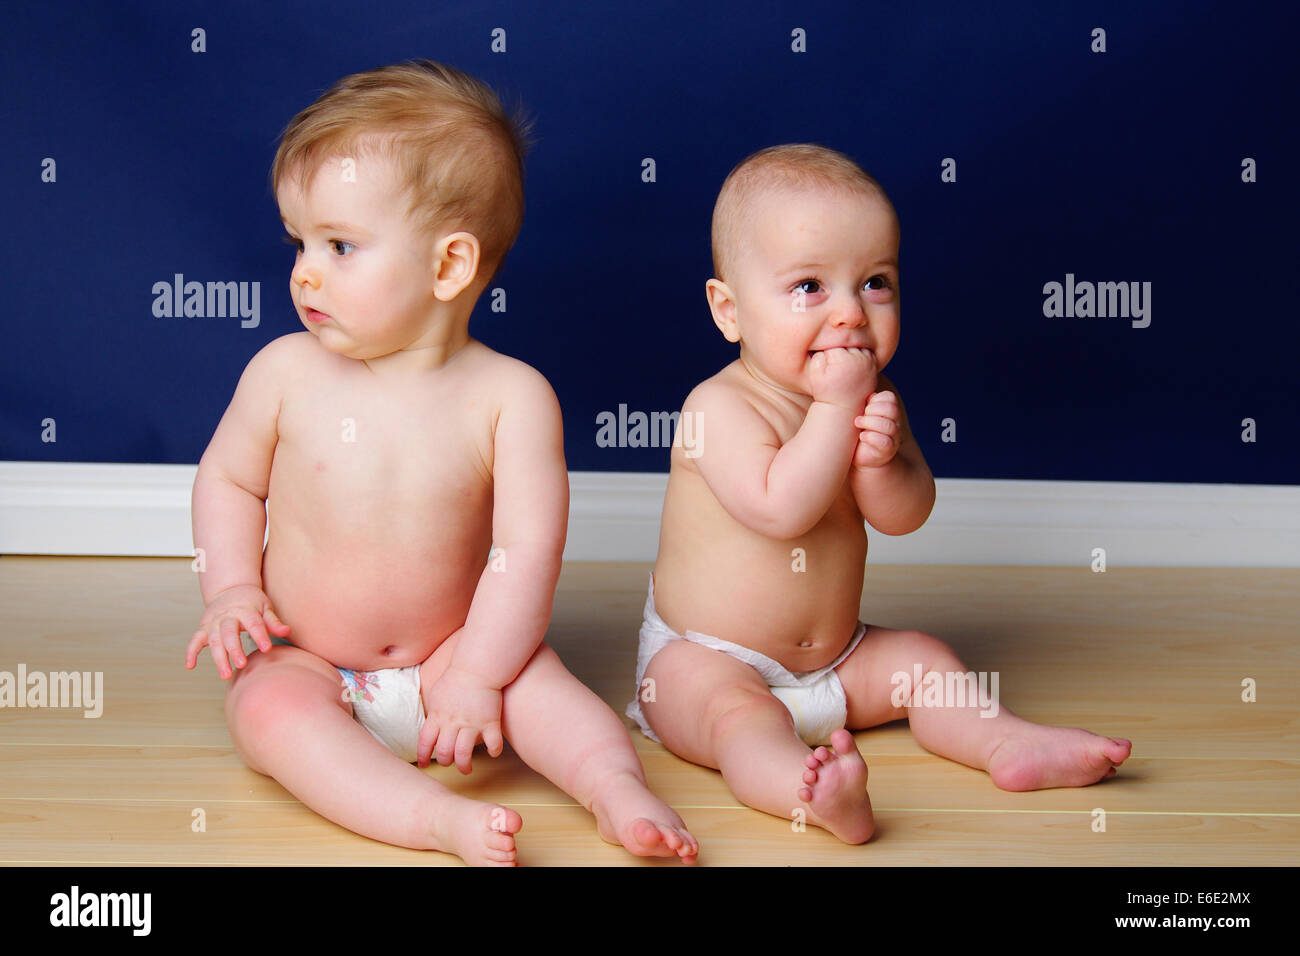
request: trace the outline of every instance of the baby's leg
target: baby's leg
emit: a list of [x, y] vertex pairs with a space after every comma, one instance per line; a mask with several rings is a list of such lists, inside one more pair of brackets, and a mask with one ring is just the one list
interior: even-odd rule
[[[851, 655], [836, 668], [848, 698], [848, 727], [860, 730], [907, 716], [916, 740], [929, 751], [989, 773], [998, 788], [1015, 791], [1088, 785], [1116, 774], [1115, 768], [1128, 757], [1132, 746], [1128, 740], [1107, 738], [1079, 729], [1035, 724], [1018, 717], [996, 701], [985, 708], [968, 693], [965, 706], [956, 706], [958, 699], [948, 700], [947, 687], [955, 687], [955, 676], [970, 673], [948, 645], [925, 633], [868, 626], [866, 635]], [[929, 681], [943, 680], [945, 706], [926, 705], [924, 687], [930, 673]], [[894, 704], [895, 688], [914, 692], [901, 707]], [[914, 686], [918, 666], [922, 684]]]
[[[502, 732], [520, 758], [579, 802], [595, 815], [601, 837], [641, 856], [678, 856], [686, 863], [694, 863], [700, 847], [678, 814], [650, 791], [627, 729], [605, 702], [573, 676], [550, 647], [543, 643], [513, 682], [503, 689]], [[421, 671], [421, 681], [436, 681], [448, 664], [459, 636], [453, 636], [436, 651]]]
[[867, 841], [874, 831], [874, 819], [866, 790], [867, 768], [847, 732], [837, 731], [833, 738], [836, 754], [819, 747], [814, 754], [797, 735], [788, 709], [773, 695], [755, 669], [718, 651], [680, 639], [668, 645], [653, 657], [644, 676], [653, 681], [654, 701], [641, 703], [649, 723], [671, 752], [698, 764], [719, 769], [734, 795], [747, 805], [790, 821], [795, 810], [805, 811], [808, 822], [826, 829], [853, 845]]
[[297, 647], [275, 646], [268, 652], [249, 653], [247, 666], [237, 672], [227, 692], [225, 710], [235, 749], [251, 769], [272, 777], [315, 812], [359, 834], [394, 845], [454, 853], [470, 864], [511, 865], [516, 860], [514, 835], [523, 824], [515, 811], [457, 796], [417, 768], [392, 754], [351, 717], [351, 705], [343, 699], [343, 683], [337, 670], [322, 659]]

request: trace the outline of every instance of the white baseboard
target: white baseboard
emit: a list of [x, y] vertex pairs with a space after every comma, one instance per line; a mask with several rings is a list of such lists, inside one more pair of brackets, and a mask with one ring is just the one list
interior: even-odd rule
[[[1106, 566], [1300, 566], [1300, 486], [939, 479], [937, 504], [925, 527], [907, 536], [892, 537], [869, 530], [871, 563], [990, 565], [1090, 565], [1095, 548], [1104, 548]], [[0, 554], [191, 556], [190, 493], [197, 465], [0, 462]], [[571, 500], [566, 560], [652, 561], [656, 555], [666, 474], [571, 472]]]

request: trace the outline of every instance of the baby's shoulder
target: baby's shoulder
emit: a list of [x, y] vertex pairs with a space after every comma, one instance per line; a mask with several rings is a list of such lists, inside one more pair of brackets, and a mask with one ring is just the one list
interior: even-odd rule
[[697, 385], [688, 395], [682, 406], [683, 413], [707, 414], [711, 417], [731, 422], [739, 419], [764, 418], [755, 406], [751, 392], [746, 388], [742, 378], [736, 374], [735, 362]]
[[473, 341], [467, 350], [466, 376], [483, 395], [488, 396], [500, 409], [511, 408], [523, 410], [554, 407], [558, 411], [558, 401], [549, 382], [542, 373], [527, 363], [513, 357], [500, 353], [477, 341]]
[[304, 331], [282, 335], [268, 342], [259, 349], [250, 360], [249, 364], [256, 362], [261, 365], [272, 364], [283, 359], [288, 356], [302, 351], [303, 344], [299, 337], [305, 335], [310, 338], [310, 333]]
[[301, 331], [280, 336], [270, 341], [255, 353], [248, 362], [243, 374], [243, 378], [255, 383], [277, 384], [281, 388], [295, 381], [302, 371], [306, 363], [317, 361], [320, 348], [309, 331]]
[[257, 354], [278, 358], [296, 358], [300, 359], [321, 353], [323, 350], [310, 331], [302, 330], [285, 334], [269, 341]]

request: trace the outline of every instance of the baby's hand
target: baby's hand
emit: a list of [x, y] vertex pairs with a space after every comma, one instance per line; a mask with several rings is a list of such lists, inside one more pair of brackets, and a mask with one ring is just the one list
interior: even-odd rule
[[241, 629], [247, 630], [261, 651], [268, 652], [272, 647], [267, 631], [268, 627], [276, 636], [285, 637], [290, 631], [290, 627], [282, 622], [271, 608], [269, 600], [261, 588], [250, 585], [239, 585], [228, 589], [215, 596], [205, 609], [198, 628], [187, 647], [186, 666], [190, 670], [196, 666], [199, 653], [205, 645], [209, 647], [222, 680], [232, 677], [228, 656], [236, 668], [243, 668], [247, 663], [240, 638]]
[[883, 466], [893, 459], [898, 451], [901, 432], [899, 405], [896, 393], [889, 389], [871, 395], [862, 415], [854, 420], [854, 425], [860, 429], [860, 441], [855, 452], [854, 466], [860, 468]]
[[862, 407], [866, 397], [875, 389], [877, 370], [875, 358], [870, 350], [859, 348], [834, 348], [815, 353], [808, 364], [812, 398], [816, 401], [838, 405], [856, 413]]
[[427, 717], [419, 735], [417, 750], [417, 762], [420, 767], [427, 767], [432, 753], [436, 751], [438, 765], [449, 766], [453, 760], [462, 774], [470, 774], [472, 752], [480, 736], [492, 757], [499, 756], [504, 748], [501, 729], [502, 691], [485, 685], [481, 679], [449, 667], [437, 681], [423, 693]]

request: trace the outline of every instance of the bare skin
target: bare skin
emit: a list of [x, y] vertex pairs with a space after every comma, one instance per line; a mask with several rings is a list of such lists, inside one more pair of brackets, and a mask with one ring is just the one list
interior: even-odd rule
[[[207, 608], [186, 652], [190, 669], [206, 645], [228, 690], [225, 710], [236, 749], [252, 769], [273, 777], [318, 813], [364, 836], [402, 846], [444, 850], [475, 864], [514, 865], [522, 820], [514, 810], [458, 796], [390, 752], [354, 720], [337, 667], [365, 671], [419, 665], [426, 718], [417, 748], [421, 767], [433, 759], [469, 774], [476, 744], [497, 757], [507, 740], [522, 759], [594, 813], [601, 836], [639, 855], [695, 860], [699, 847], [679, 816], [650, 792], [627, 730], [614, 712], [570, 674], [543, 642], [564, 545], [568, 499], [559, 405], [542, 375], [468, 337], [469, 314], [483, 286], [477, 237], [460, 231], [426, 244], [404, 215], [387, 162], [362, 155], [352, 181], [340, 176], [338, 160], [323, 163], [306, 189], [300, 179], [283, 185], [277, 197], [290, 235], [300, 244], [289, 286], [306, 331], [275, 339], [251, 360], [199, 466], [193, 501], [195, 541], [207, 564], [199, 580]], [[355, 231], [311, 227], [321, 221], [359, 225]], [[247, 630], [259, 650], [246, 656], [239, 630]], [[271, 633], [295, 645], [271, 647]]]
[[[741, 357], [690, 393], [681, 418], [693, 417], [699, 445], [673, 447], [654, 581], [655, 610], [678, 635], [691, 630], [754, 649], [799, 674], [827, 666], [845, 650], [857, 624], [867, 549], [864, 521], [885, 534], [906, 534], [923, 524], [934, 503], [934, 483], [893, 384], [881, 373], [898, 345], [897, 227], [880, 198], [856, 192], [776, 190], [760, 200], [746, 248], [735, 251], [731, 282], [710, 279], [707, 289], [715, 323], [729, 340], [741, 344]], [[797, 737], [790, 714], [751, 666], [692, 642], [675, 640], [653, 657], [645, 673], [658, 690], [643, 706], [647, 721], [669, 749], [691, 762], [720, 769], [732, 792], [748, 806], [789, 819], [794, 809], [848, 843], [863, 843], [875, 832], [864, 762], [846, 729], [833, 733], [830, 747], [811, 748]], [[863, 729], [906, 717], [919, 743], [932, 752], [988, 772], [996, 785], [1007, 790], [1084, 786], [1112, 776], [1131, 751], [1130, 741], [1027, 722], [1003, 707], [991, 718], [973, 706], [927, 706], [919, 694], [895, 702], [896, 673], [943, 676], [968, 670], [946, 644], [924, 633], [870, 626], [858, 647], [835, 669], [847, 694], [847, 730]], [[791, 309], [791, 291], [801, 291], [803, 310]]]

